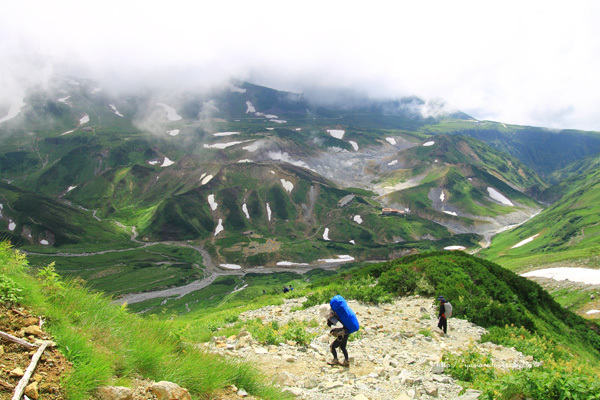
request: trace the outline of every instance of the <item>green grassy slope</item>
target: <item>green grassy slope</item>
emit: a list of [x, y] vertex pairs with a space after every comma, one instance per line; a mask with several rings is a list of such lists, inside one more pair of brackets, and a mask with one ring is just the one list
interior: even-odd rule
[[[538, 267], [554, 263], [562, 263], [566, 265], [582, 265], [597, 259], [600, 228], [600, 173], [597, 167], [600, 161], [596, 158], [587, 163], [585, 167], [581, 166], [572, 167], [571, 178], [563, 181], [558, 187], [548, 189], [554, 193], [562, 193], [557, 201], [537, 216], [526, 223], [510, 231], [497, 235], [493, 240], [489, 249], [482, 250], [482, 256], [500, 263], [508, 268], [519, 270]], [[535, 236], [530, 242], [516, 247], [520, 242]]]

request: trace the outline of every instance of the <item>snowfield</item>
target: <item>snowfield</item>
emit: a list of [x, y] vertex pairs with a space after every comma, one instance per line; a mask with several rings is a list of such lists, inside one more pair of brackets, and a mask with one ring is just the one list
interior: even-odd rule
[[216, 203], [214, 199], [215, 195], [214, 194], [210, 194], [208, 197], [208, 202], [210, 206], [211, 210], [215, 211], [217, 209], [218, 205], [218, 203]]
[[328, 133], [333, 137], [338, 139], [342, 139], [345, 133], [345, 130], [337, 130], [333, 129], [331, 130], [327, 130]]
[[250, 219], [250, 217], [246, 203], [244, 203], [242, 207], [242, 209], [244, 213], [245, 214], [247, 219]]
[[575, 267], [560, 267], [558, 268], [550, 268], [535, 270], [520, 275], [524, 277], [541, 277], [553, 279], [558, 281], [563, 280], [567, 280], [592, 285], [600, 285], [600, 269], [594, 269]]
[[177, 136], [180, 132], [180, 130], [179, 129], [176, 129], [172, 130], [166, 132], [171, 136]]
[[386, 165], [391, 166], [392, 166], [397, 164], [398, 162], [398, 160], [393, 160]]
[[271, 221], [271, 216], [272, 214], [271, 209], [268, 202], [267, 204], [266, 202], [266, 207], [267, 211], [268, 221]]
[[353, 217], [353, 221], [359, 224], [362, 224], [363, 221], [360, 215], [356, 215]]
[[325, 228], [323, 235], [323, 239], [327, 241], [330, 241], [330, 239], [328, 235], [329, 233], [329, 228]]
[[177, 121], [182, 120], [182, 118], [173, 107], [163, 103], [156, 103], [156, 104], [164, 109], [167, 113], [167, 119], [170, 121]]
[[82, 125], [88, 123], [90, 120], [90, 118], [88, 114], [85, 114], [82, 118], [81, 117], [79, 121], [80, 125]]
[[162, 167], [167, 167], [174, 164], [174, 162], [172, 161], [167, 157], [166, 156], [161, 166]]
[[220, 267], [225, 269], [232, 270], [240, 270], [241, 268], [241, 266], [236, 264], [219, 264]]
[[237, 135], [241, 133], [242, 132], [216, 132], [218, 133], [213, 133], [213, 136], [218, 136], [218, 137], [222, 136], [226, 136]]
[[286, 191], [291, 193], [294, 187], [293, 183], [285, 180], [286, 179], [280, 179], [281, 182], [283, 186]]
[[338, 259], [320, 259], [317, 261], [322, 262], [331, 263], [346, 262], [353, 261], [354, 259], [354, 257], [347, 255], [338, 255]]
[[358, 151], [359, 149], [358, 144], [354, 141], [350, 140], [349, 143], [351, 144], [355, 151]]
[[428, 147], [433, 145], [436, 143], [433, 141], [427, 141], [429, 142], [425, 142], [423, 145], [424, 147]]
[[309, 266], [309, 264], [307, 263], [298, 263], [286, 261], [279, 261], [281, 262], [277, 262], [276, 265], [281, 266]]
[[222, 143], [208, 144], [204, 144], [203, 147], [205, 148], [224, 149], [235, 145], [254, 141], [254, 139], [251, 139], [247, 140]]
[[222, 224], [222, 219], [219, 219], [218, 222], [218, 224], [215, 230], [214, 236], [217, 236], [220, 232], [224, 230], [224, 228]]
[[535, 235], [530, 237], [518, 243], [511, 247], [511, 249], [517, 248], [522, 246], [534, 240], [535, 238], [539, 236], [539, 234], [537, 234]]
[[454, 245], [456, 246], [448, 246], [443, 249], [445, 250], [465, 250], [466, 248], [462, 246]]
[[393, 138], [389, 137], [385, 139], [387, 140], [386, 141], [392, 145], [396, 145], [396, 140]]
[[66, 101], [71, 97], [70, 95], [62, 98], [57, 99], [57, 101], [62, 103], [66, 104]]
[[448, 211], [442, 211], [445, 213], [453, 216], [457, 216], [457, 213], [456, 212]]
[[207, 175], [204, 173], [201, 177], [201, 184], [204, 185], [208, 183], [213, 177], [213, 175]]
[[514, 205], [510, 200], [500, 193], [495, 189], [490, 187], [487, 188], [489, 194], [491, 198], [503, 204], [511, 206], [515, 206]]
[[110, 107], [116, 115], [120, 117], [124, 117], [117, 109], [113, 104], [109, 104]]

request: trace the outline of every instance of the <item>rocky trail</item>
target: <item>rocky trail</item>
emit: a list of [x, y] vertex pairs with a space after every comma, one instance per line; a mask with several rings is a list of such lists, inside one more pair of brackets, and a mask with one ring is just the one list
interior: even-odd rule
[[448, 335], [442, 336], [437, 326], [437, 310], [433, 299], [415, 296], [397, 299], [394, 303], [378, 306], [349, 302], [361, 324], [360, 332], [351, 335], [348, 344], [350, 367], [330, 366], [325, 363], [332, 359], [329, 349], [332, 338], [328, 335], [329, 329], [317, 312], [317, 306], [302, 310], [298, 310], [305, 298], [290, 299], [280, 306], [270, 306], [242, 313], [239, 318], [244, 321], [259, 318], [265, 323], [276, 320], [280, 326], [291, 320], [318, 321], [318, 327], [308, 329], [317, 336], [307, 347], [291, 342], [268, 346], [256, 342], [248, 332], [242, 331], [239, 335], [228, 337], [214, 337], [211, 342], [200, 345], [214, 352], [244, 359], [253, 363], [266, 374], [273, 377], [279, 386], [302, 399], [312, 400], [419, 399], [477, 399], [480, 393], [472, 390], [461, 393], [462, 389], [448, 373], [447, 367], [440, 363], [443, 352], [459, 352], [473, 345], [480, 352], [491, 353], [495, 365], [504, 368], [527, 368], [534, 360], [513, 349], [489, 343], [477, 343], [485, 330], [467, 321], [450, 318]]

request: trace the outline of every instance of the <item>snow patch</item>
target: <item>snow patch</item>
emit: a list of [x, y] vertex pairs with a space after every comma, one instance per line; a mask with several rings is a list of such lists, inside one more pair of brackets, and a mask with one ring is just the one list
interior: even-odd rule
[[229, 90], [232, 92], [242, 93], [246, 93], [246, 89], [237, 87], [233, 85], [229, 85]]
[[593, 309], [595, 310], [590, 310], [585, 313], [589, 315], [593, 314], [600, 313], [600, 310], [597, 310]]
[[246, 159], [240, 159], [242, 160], [238, 160], [237, 163], [252, 163], [253, 161], [254, 160]]
[[247, 108], [246, 113], [255, 113], [256, 111], [255, 107], [254, 107], [250, 101], [246, 101]]
[[21, 99], [12, 104], [10, 107], [7, 115], [0, 119], [0, 123], [7, 121], [14, 118], [20, 113], [22, 108], [27, 104], [23, 102], [24, 99]]
[[351, 240], [348, 242], [354, 245], [356, 244], [355, 241], [356, 240]]
[[160, 161], [153, 160], [148, 162], [150, 165], [155, 165], [159, 164]]
[[267, 204], [266, 202], [266, 207], [267, 211], [268, 221], [271, 221], [271, 216], [272, 214], [271, 209], [268, 202]]
[[307, 263], [298, 263], [286, 261], [279, 261], [281, 262], [277, 262], [276, 265], [281, 266], [309, 266], [309, 264]]
[[288, 122], [285, 120], [275, 119], [271, 119], [268, 121], [277, 123], [279, 124], [283, 124]]
[[294, 187], [293, 183], [290, 182], [285, 180], [286, 179], [280, 179], [281, 182], [283, 186], [286, 191], [290, 192], [292, 191]]
[[457, 213], [456, 212], [448, 211], [442, 211], [445, 213], [453, 216], [457, 216]]
[[81, 117], [79, 121], [80, 125], [82, 125], [88, 123], [90, 120], [90, 118], [88, 114], [85, 114], [82, 118]]
[[322, 262], [332, 263], [339, 262], [344, 262], [353, 261], [354, 259], [355, 258], [349, 255], [338, 255], [338, 259], [320, 259], [317, 261]]
[[255, 140], [253, 139], [249, 139], [249, 140], [220, 143], [216, 143], [211, 145], [207, 144], [204, 144], [203, 147], [206, 148], [224, 149], [235, 145], [250, 142]]
[[537, 234], [525, 239], [511, 247], [511, 249], [517, 248], [522, 246], [532, 241], [537, 237], [540, 235], [538, 234]]
[[575, 267], [572, 268], [568, 267], [561, 267], [557, 268], [550, 268], [535, 270], [520, 275], [524, 277], [541, 277], [553, 279], [558, 281], [563, 280], [567, 280], [575, 282], [579, 282], [592, 285], [596, 285], [600, 284], [600, 269], [594, 269]]
[[224, 230], [224, 228], [222, 224], [222, 219], [219, 219], [218, 222], [218, 224], [215, 230], [214, 236], [215, 236], [220, 233], [220, 232]]
[[44, 239], [40, 241], [40, 244], [45, 245], [49, 245], [49, 242], [46, 240]]
[[75, 189], [77, 187], [76, 185], [74, 186], [69, 186], [67, 190], [67, 193]]
[[387, 140], [386, 141], [392, 145], [396, 145], [396, 140], [393, 138], [389, 137], [385, 139]]
[[124, 117], [117, 109], [113, 104], [109, 104], [110, 107], [117, 116]]
[[359, 224], [362, 224], [363, 221], [360, 215], [356, 215], [353, 217], [353, 221]]
[[166, 156], [161, 166], [162, 167], [167, 167], [174, 164], [174, 162], [172, 161], [167, 157]]
[[351, 141], [350, 139], [349, 143], [351, 144], [355, 151], [358, 151], [359, 149], [358, 145], [355, 141]]
[[467, 249], [463, 246], [453, 245], [455, 246], [448, 246], [444, 247], [444, 250], [463, 250]]
[[62, 133], [60, 136], [66, 135], [71, 133], [75, 131], [74, 129], [72, 130], [70, 130]]
[[201, 184], [204, 185], [210, 181], [213, 177], [213, 175], [208, 175], [202, 179]]
[[250, 219], [250, 216], [248, 210], [247, 205], [245, 202], [242, 207], [242, 209], [244, 213], [245, 214], [247, 219]]
[[177, 113], [176, 109], [164, 103], [156, 103], [156, 104], [164, 109], [167, 113], [167, 119], [170, 121], [177, 121], [182, 120], [182, 117]]
[[166, 132], [171, 136], [177, 136], [180, 132], [180, 130], [179, 129], [176, 129], [172, 130]]
[[427, 141], [429, 142], [425, 142], [423, 145], [424, 147], [428, 147], [433, 145], [436, 143], [433, 141]]
[[225, 269], [234, 270], [240, 270], [241, 268], [241, 266], [236, 264], [219, 264], [220, 267]]
[[56, 101], [66, 104], [66, 100], [67, 100], [71, 97], [70, 95], [62, 98], [60, 98]]
[[213, 136], [226, 136], [237, 135], [241, 133], [239, 132], [236, 131], [232, 132], [221, 132], [213, 133]]
[[386, 165], [391, 166], [396, 165], [398, 162], [398, 160], [394, 160], [390, 162]]
[[500, 193], [495, 189], [490, 187], [487, 188], [487, 189], [490, 196], [493, 199], [503, 204], [511, 206], [515, 206], [514, 205], [510, 200]]
[[443, 191], [442, 191], [440, 195], [440, 200], [443, 202], [445, 198], [445, 195]]
[[337, 130], [333, 129], [331, 130], [327, 130], [328, 133], [333, 137], [338, 139], [342, 139], [345, 133], [345, 130]]
[[328, 235], [329, 235], [329, 228], [325, 228], [323, 235], [323, 239], [327, 241], [330, 241], [330, 239]]
[[211, 209], [214, 211], [217, 209], [218, 205], [219, 204], [214, 201], [215, 196], [214, 194], [210, 194], [208, 197], [208, 201]]

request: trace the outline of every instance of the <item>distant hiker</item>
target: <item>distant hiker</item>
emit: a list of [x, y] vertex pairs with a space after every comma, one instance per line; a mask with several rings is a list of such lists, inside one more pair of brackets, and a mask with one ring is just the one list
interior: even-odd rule
[[289, 290], [286, 285], [285, 287], [284, 285], [283, 289], [283, 293], [287, 293]]
[[292, 291], [295, 289], [290, 285], [289, 290]]
[[[349, 335], [359, 329], [359, 324], [355, 314], [349, 307], [345, 299], [341, 295], [336, 295], [331, 299], [327, 317], [327, 325], [330, 327], [334, 326], [339, 322], [343, 327], [334, 328], [330, 330], [330, 335], [336, 338], [330, 345], [330, 349], [334, 359], [327, 364], [331, 365], [341, 365], [345, 367], [349, 367], [349, 357], [347, 351], [347, 343]], [[339, 362], [337, 354], [337, 347], [341, 350], [344, 356], [344, 362]], [[319, 312], [323, 312], [322, 308]]]
[[263, 290], [263, 294], [266, 294], [266, 290], [264, 288]]
[[440, 307], [438, 317], [439, 317], [438, 328], [442, 329], [445, 336], [447, 333], [447, 320], [451, 315], [452, 309], [450, 304], [443, 296], [439, 296], [437, 300], [440, 302]]

